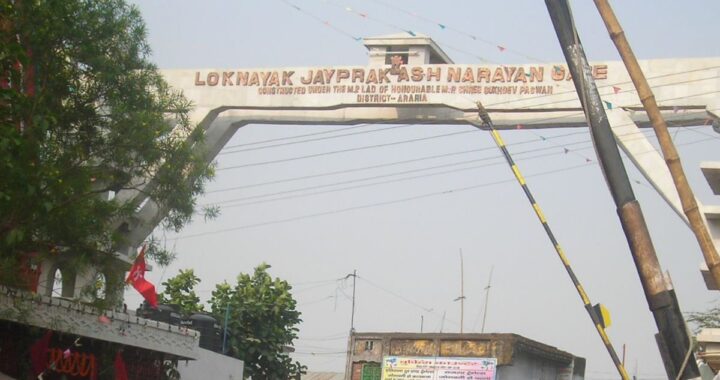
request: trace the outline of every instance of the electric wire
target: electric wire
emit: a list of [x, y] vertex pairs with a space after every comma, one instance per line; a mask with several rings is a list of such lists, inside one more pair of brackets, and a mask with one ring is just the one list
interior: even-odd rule
[[[382, 128], [364, 131], [352, 132], [338, 135], [315, 138], [291, 142], [281, 143], [258, 147], [227, 151], [224, 150], [217, 155], [225, 155], [259, 150], [264, 149], [280, 147], [304, 143], [310, 142], [321, 141], [331, 139], [364, 134], [380, 132], [413, 126], [415, 124], [401, 124], [403, 125], [398, 125]], [[325, 132], [331, 132], [330, 130]]]
[[[402, 140], [388, 143], [384, 143], [344, 149], [303, 155], [292, 157], [259, 162], [235, 165], [216, 169], [216, 171], [221, 171], [272, 164], [288, 162], [304, 159], [324, 156], [365, 150], [398, 145], [454, 136], [468, 133], [479, 132], [479, 131], [467, 130], [469, 131], [460, 131], [406, 140]], [[529, 123], [525, 125], [529, 126], [535, 124], [546, 124], [547, 122], [560, 120], [566, 118], [582, 115], [582, 110], [575, 113], [541, 119], [536, 123]], [[664, 101], [690, 98], [710, 94], [720, 93], [720, 91], [712, 91], [703, 93], [684, 96], [668, 99]]]
[[311, 136], [321, 135], [334, 133], [361, 128], [372, 126], [372, 124], [366, 124], [362, 123], [364, 124], [360, 124], [348, 127], [338, 128], [333, 128], [333, 129], [290, 136], [287, 136], [256, 141], [252, 142], [229, 145], [225, 146], [224, 149], [230, 149], [247, 146], [257, 145], [280, 141], [283, 141], [300, 138]]
[[[349, 207], [287, 218], [243, 225], [234, 227], [203, 232], [194, 234], [180, 235], [169, 238], [171, 240], [181, 240], [224, 233], [229, 232], [266, 226], [291, 222], [364, 209], [384, 206], [413, 201], [426, 198], [457, 193], [485, 187], [504, 184], [514, 182], [510, 179], [483, 183], [475, 185], [428, 193], [418, 195], [404, 198]], [[571, 166], [527, 175], [526, 178], [541, 176], [578, 169], [589, 166], [586, 162], [585, 164]], [[706, 139], [683, 144], [686, 145], [709, 141]]]
[[[501, 180], [434, 192], [385, 201], [366, 204], [321, 212], [263, 222], [249, 224], [193, 234], [181, 235], [169, 238], [169, 240], [181, 240], [200, 237], [253, 228], [290, 222], [353, 211], [408, 202], [426, 198], [458, 193], [481, 188], [513, 182], [511, 178], [510, 180]], [[586, 164], [571, 166], [540, 172], [526, 176], [527, 178], [552, 174], [573, 170], [589, 166]]]
[[[403, 296], [396, 292], [390, 289], [384, 287], [366, 278], [359, 276], [357, 278], [363, 281], [369, 285], [403, 301], [408, 304], [413, 306], [423, 311], [423, 312], [433, 314], [438, 317], [443, 316], [433, 308], [429, 308], [407, 297]], [[446, 318], [445, 320], [455, 325], [459, 326], [459, 323], [453, 320], [449, 320]]]
[[392, 146], [429, 140], [477, 132], [472, 130], [466, 130], [431, 136], [416, 138], [407, 140], [403, 140], [395, 142], [377, 144], [373, 145], [350, 148], [339, 150], [311, 154], [293, 157], [260, 162], [235, 165], [216, 169], [216, 171], [220, 171], [257, 166], [287, 162], [310, 158], [314, 158], [328, 155], [351, 152], [359, 151], [384, 147]]
[[[317, 185], [294, 189], [230, 199], [221, 200], [204, 204], [203, 206], [213, 206], [225, 204], [224, 208], [230, 207], [228, 203], [238, 202], [267, 197], [340, 185], [365, 181], [424, 171], [485, 161], [501, 158], [500, 156], [491, 156], [482, 158], [449, 163], [433, 166], [407, 170], [391, 173], [347, 180], [328, 184]], [[570, 152], [578, 153], [581, 150], [587, 149], [587, 147], [576, 148], [572, 150], [567, 148], [571, 146], [583, 144], [591, 144], [590, 140], [584, 140], [551, 147], [545, 147], [516, 152], [513, 154], [520, 155], [544, 151], [550, 151], [558, 149], [563, 149], [563, 151], [556, 152], [552, 152], [548, 154], [536, 155], [524, 159], [532, 159], [555, 155], [566, 154]], [[441, 172], [428, 175], [432, 176], [466, 170], [482, 168], [497, 165], [492, 163], [486, 165], [474, 166], [467, 168]], [[318, 177], [324, 174], [318, 174], [312, 176], [296, 177], [284, 180], [269, 181], [265, 183], [277, 183], [286, 182], [300, 178], [304, 179]], [[331, 175], [357, 171], [364, 168], [353, 169], [326, 173], [323, 175]], [[643, 137], [625, 139], [628, 141], [645, 138], [643, 131], [624, 134], [623, 136], [639, 134]], [[426, 177], [424, 176], [416, 176], [403, 179], [386, 181], [377, 184], [381, 184]], [[232, 190], [245, 187], [244, 186], [221, 189], [223, 190]], [[387, 166], [395, 163], [376, 165], [369, 167]], [[475, 150], [478, 151], [490, 150], [493, 147]], [[580, 155], [588, 162], [592, 161], [584, 155]], [[353, 188], [364, 187], [368, 185], [361, 185]], [[642, 154], [651, 152], [651, 151], [639, 153]], [[339, 191], [337, 190], [332, 190], [328, 192]], [[407, 161], [416, 161], [416, 159]]]

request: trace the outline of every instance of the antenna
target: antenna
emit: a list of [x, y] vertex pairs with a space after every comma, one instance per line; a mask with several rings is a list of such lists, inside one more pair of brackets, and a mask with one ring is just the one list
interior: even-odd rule
[[484, 333], [488, 306], [489, 295], [491, 287], [492, 274], [493, 272], [494, 266], [491, 266], [490, 274], [489, 275], [488, 284], [485, 288], [486, 293], [485, 295], [485, 299], [483, 315], [483, 320], [481, 328], [481, 333]]
[[461, 316], [460, 321], [460, 333], [463, 334], [464, 318], [464, 302], [465, 298], [464, 293], [464, 273], [463, 262], [462, 247], [459, 251], [460, 255], [460, 269], [461, 275], [460, 277], [461, 281], [460, 285], [461, 295], [453, 301], [460, 301], [460, 306], [461, 310], [460, 312]]
[[356, 270], [354, 270], [352, 275], [353, 279], [353, 284], [352, 303], [351, 324], [351, 333], [355, 331], [354, 326], [355, 305], [356, 285], [356, 276], [357, 278]]

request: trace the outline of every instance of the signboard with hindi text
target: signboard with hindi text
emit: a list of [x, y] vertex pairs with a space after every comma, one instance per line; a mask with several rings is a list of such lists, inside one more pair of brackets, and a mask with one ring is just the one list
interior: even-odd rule
[[418, 357], [396, 356], [387, 356], [383, 358], [382, 375], [382, 380], [397, 380], [416, 379], [439, 380], [495, 380], [496, 374], [497, 359], [493, 358], [469, 358], [447, 357]]

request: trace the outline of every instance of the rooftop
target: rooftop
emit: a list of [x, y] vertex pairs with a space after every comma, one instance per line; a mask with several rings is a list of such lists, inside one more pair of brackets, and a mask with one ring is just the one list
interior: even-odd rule
[[454, 63], [450, 57], [428, 36], [418, 33], [398, 33], [371, 37], [367, 37], [363, 39], [364, 44], [370, 52], [375, 48], [391, 48], [387, 51], [391, 51], [393, 47], [423, 47], [428, 49], [430, 63], [439, 63], [450, 64]]

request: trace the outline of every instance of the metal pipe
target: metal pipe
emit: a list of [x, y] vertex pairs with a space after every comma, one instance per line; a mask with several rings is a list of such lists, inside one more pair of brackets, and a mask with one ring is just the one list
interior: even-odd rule
[[667, 165], [678, 193], [684, 212], [688, 219], [691, 228], [699, 244], [706, 263], [717, 287], [720, 287], [720, 258], [700, 212], [696, 199], [684, 173], [679, 156], [668, 131], [666, 122], [660, 112], [653, 93], [626, 38], [623, 30], [607, 0], [594, 0], [595, 4], [618, 51], [624, 63], [651, 122]]
[[[590, 130], [601, 167], [613, 199], [641, 281], [649, 307], [653, 315], [660, 334], [669, 354], [667, 359], [663, 359], [667, 368], [672, 368], [675, 374], [680, 370], [689, 343], [689, 339], [678, 303], [667, 284], [658, 260], [639, 204], [636, 200], [608, 120], [581, 43], [575, 27], [567, 0], [545, 0], [546, 4], [574, 82], [576, 89], [590, 126]], [[694, 361], [683, 371], [683, 378], [690, 378], [700, 376]]]

